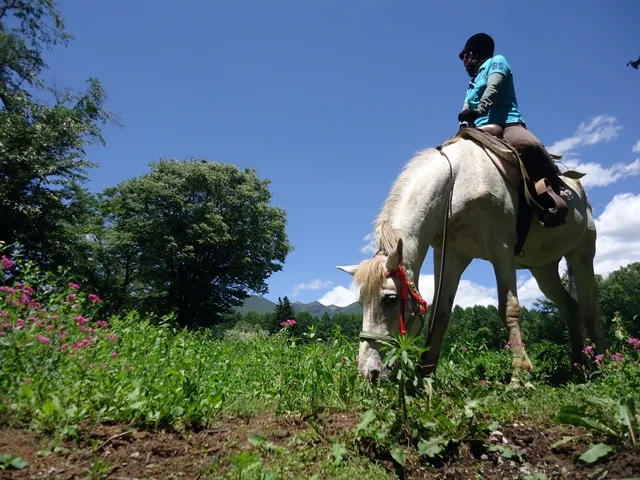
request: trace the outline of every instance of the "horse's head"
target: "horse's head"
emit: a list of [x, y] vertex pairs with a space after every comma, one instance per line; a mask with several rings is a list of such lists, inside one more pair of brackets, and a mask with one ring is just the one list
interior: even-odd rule
[[386, 343], [393, 343], [393, 336], [402, 333], [417, 335], [422, 327], [421, 316], [412, 317], [409, 308], [426, 313], [426, 306], [413, 284], [406, 276], [402, 263], [402, 241], [400, 238], [395, 247], [388, 255], [380, 253], [358, 265], [336, 267], [353, 276], [356, 284], [360, 286], [359, 302], [363, 309], [363, 321], [360, 342], [358, 365], [359, 372], [366, 378], [373, 381], [387, 377], [390, 372], [383, 364], [384, 354], [380, 349]]

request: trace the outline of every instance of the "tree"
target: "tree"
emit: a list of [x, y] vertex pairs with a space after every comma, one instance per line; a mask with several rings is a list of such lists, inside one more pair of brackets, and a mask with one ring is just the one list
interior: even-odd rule
[[271, 274], [280, 270], [287, 255], [292, 250], [285, 231], [286, 215], [282, 208], [270, 206], [269, 180], [260, 180], [253, 169], [240, 170], [233, 165], [210, 162], [205, 159], [169, 160], [152, 163], [150, 172], [139, 177], [126, 180], [117, 186], [105, 189], [102, 196], [108, 227], [113, 231], [113, 237], [124, 239], [120, 249], [130, 252], [132, 277], [128, 296], [134, 295], [141, 309], [158, 314], [176, 312], [178, 322], [183, 325], [210, 325], [243, 301], [250, 291], [261, 295], [268, 291], [265, 281]]
[[[19, 243], [27, 258], [34, 260], [44, 267], [72, 263], [77, 256], [77, 242], [82, 236], [82, 227], [90, 214], [87, 203], [90, 196], [81, 185], [87, 178], [87, 171], [96, 165], [85, 159], [85, 146], [94, 142], [104, 144], [99, 127], [114, 118], [102, 108], [107, 96], [98, 80], [89, 78], [86, 92], [80, 94], [69, 89], [58, 91], [45, 85], [39, 77], [47, 66], [42, 57], [43, 51], [59, 44], [65, 45], [72, 38], [65, 30], [64, 22], [53, 0], [0, 0], [0, 98], [2, 105], [0, 112], [0, 232], [0, 239], [10, 244]], [[51, 105], [35, 94], [44, 94], [55, 99]], [[8, 24], [16, 25], [9, 29]]]
[[283, 322], [289, 319], [295, 319], [295, 312], [291, 303], [287, 296], [281, 299], [279, 296], [278, 298], [274, 312], [275, 314], [275, 320], [279, 326]]
[[607, 329], [611, 330], [612, 326], [611, 322], [617, 311], [620, 315], [622, 324], [631, 336], [640, 336], [640, 262], [633, 262], [610, 273], [606, 279], [600, 279], [599, 286], [599, 292], [602, 316]]

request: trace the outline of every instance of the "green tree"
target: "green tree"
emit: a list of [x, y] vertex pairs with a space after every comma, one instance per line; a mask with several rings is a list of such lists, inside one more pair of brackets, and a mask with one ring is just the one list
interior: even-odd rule
[[143, 310], [161, 314], [176, 312], [178, 322], [183, 325], [210, 325], [245, 299], [250, 291], [261, 295], [269, 291], [265, 281], [271, 274], [278, 271], [291, 249], [285, 230], [286, 216], [282, 208], [270, 206], [269, 180], [260, 180], [253, 169], [241, 170], [232, 165], [211, 162], [204, 159], [192, 159], [181, 161], [170, 159], [152, 163], [150, 172], [106, 189], [103, 193], [103, 211], [107, 212], [106, 222], [114, 237], [123, 239], [116, 252], [130, 252], [132, 279], [127, 287]]
[[599, 278], [599, 292], [601, 311], [606, 328], [611, 331], [611, 322], [617, 311], [621, 318], [622, 326], [633, 336], [640, 336], [640, 262], [633, 262], [610, 273], [606, 279]]
[[[98, 80], [90, 78], [85, 93], [77, 93], [70, 89], [59, 91], [46, 86], [40, 77], [47, 66], [42, 57], [43, 51], [58, 45], [65, 45], [72, 37], [65, 29], [64, 22], [53, 0], [0, 0], [0, 125], [0, 239], [10, 244], [19, 243], [27, 257], [46, 267], [63, 264], [70, 265], [78, 255], [78, 242], [83, 236], [82, 228], [91, 212], [86, 202], [91, 196], [81, 186], [87, 179], [88, 170], [96, 165], [85, 159], [85, 147], [94, 142], [105, 144], [99, 127], [114, 118], [103, 109], [106, 95]], [[49, 97], [49, 102], [37, 95]]]
[[278, 297], [274, 312], [277, 325], [289, 319], [295, 319], [296, 315], [295, 311], [288, 297], [284, 296], [284, 298]]

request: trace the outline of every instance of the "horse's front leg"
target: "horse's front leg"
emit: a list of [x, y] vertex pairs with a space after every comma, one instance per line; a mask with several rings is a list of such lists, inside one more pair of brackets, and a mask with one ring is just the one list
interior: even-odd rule
[[501, 317], [508, 331], [509, 340], [508, 344], [513, 356], [512, 368], [513, 370], [513, 382], [518, 382], [518, 374], [521, 369], [528, 371], [532, 370], [532, 364], [528, 357], [522, 338], [521, 326], [522, 320], [522, 311], [517, 294], [517, 281], [515, 263], [512, 252], [506, 249], [492, 262], [496, 276], [499, 306], [498, 309]]
[[428, 350], [422, 354], [422, 375], [427, 376], [435, 373], [440, 356], [442, 346], [460, 279], [462, 274], [471, 262], [471, 259], [461, 257], [454, 251], [447, 252], [446, 256], [444, 273], [441, 277], [441, 251], [434, 248], [434, 302], [442, 279], [442, 283], [438, 305], [431, 305], [438, 310], [432, 313], [430, 321], [432, 325], [431, 332], [427, 332], [427, 344]]

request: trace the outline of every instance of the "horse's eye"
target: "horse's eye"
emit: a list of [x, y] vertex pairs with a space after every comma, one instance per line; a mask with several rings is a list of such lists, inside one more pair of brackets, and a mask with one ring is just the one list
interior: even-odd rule
[[389, 294], [383, 296], [382, 301], [383, 304], [388, 306], [393, 304], [397, 299], [398, 298], [396, 294]]

